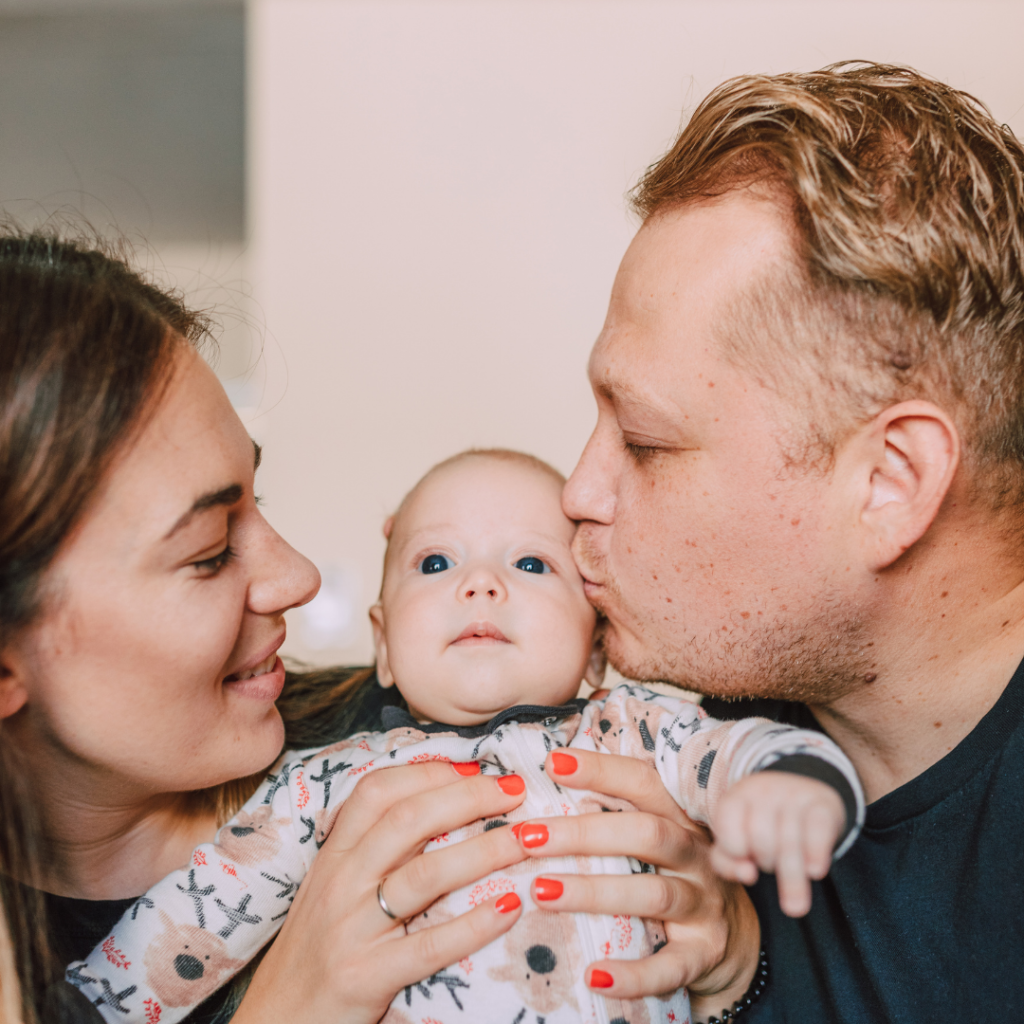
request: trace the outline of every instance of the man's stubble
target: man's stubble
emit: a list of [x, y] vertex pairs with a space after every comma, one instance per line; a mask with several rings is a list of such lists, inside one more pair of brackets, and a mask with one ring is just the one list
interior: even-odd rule
[[661, 607], [647, 609], [630, 604], [583, 523], [577, 533], [573, 548], [579, 564], [602, 580], [602, 593], [592, 602], [604, 619], [602, 641], [609, 663], [627, 679], [668, 682], [705, 695], [730, 699], [753, 697], [799, 702], [814, 706], [826, 705], [875, 680], [870, 640], [862, 619], [835, 588], [819, 582], [813, 612], [799, 619], [779, 613], [768, 623], [688, 628], [686, 599], [675, 594], [676, 615], [668, 628]]

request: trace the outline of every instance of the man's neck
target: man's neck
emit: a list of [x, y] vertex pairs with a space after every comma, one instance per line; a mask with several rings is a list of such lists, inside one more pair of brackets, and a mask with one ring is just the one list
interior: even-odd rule
[[895, 593], [886, 621], [891, 625], [875, 644], [880, 663], [876, 679], [828, 704], [810, 708], [823, 728], [843, 748], [859, 772], [869, 803], [902, 786], [942, 759], [968, 736], [999, 699], [1024, 656], [1024, 582], [989, 578], [987, 586], [969, 578], [980, 574], [968, 571], [953, 586], [943, 582], [951, 577], [941, 576], [930, 591], [919, 575], [905, 594]]

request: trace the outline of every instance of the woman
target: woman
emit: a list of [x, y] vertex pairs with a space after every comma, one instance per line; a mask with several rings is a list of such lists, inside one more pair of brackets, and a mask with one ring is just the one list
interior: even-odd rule
[[[59, 979], [61, 965], [84, 954], [141, 892], [187, 858], [242, 801], [282, 748], [286, 731], [276, 705], [286, 679], [277, 651], [285, 639], [284, 611], [311, 599], [320, 583], [315, 568], [272, 531], [257, 507], [252, 480], [260, 457], [196, 347], [206, 326], [176, 300], [142, 282], [124, 263], [84, 247], [39, 236], [0, 238], [0, 772], [4, 907], [17, 949], [25, 1017], [84, 1019], [91, 1009]], [[456, 920], [407, 937], [382, 911], [376, 892], [386, 876], [389, 906], [408, 918], [447, 891], [527, 856], [510, 830], [499, 829], [428, 857], [419, 853], [430, 836], [517, 805], [491, 778], [462, 777], [446, 764], [430, 764], [377, 773], [358, 787], [295, 899], [283, 930], [253, 972], [195, 1013], [194, 1020], [376, 1022], [396, 992], [472, 952], [509, 929], [522, 909], [488, 903]], [[756, 965], [757, 933], [746, 898], [710, 878], [701, 841], [637, 763], [596, 757], [578, 772], [579, 784], [631, 800], [646, 810], [626, 823], [599, 816], [553, 822], [546, 852], [627, 853], [680, 872], [603, 884], [584, 878], [559, 901], [556, 909], [648, 915], [679, 923], [667, 948], [645, 963], [624, 965], [616, 982], [635, 992], [663, 991], [687, 982], [713, 1013], [744, 992]], [[314, 680], [299, 681], [285, 705], [309, 709]], [[13, 990], [8, 976], [0, 987], [0, 1001]], [[303, 734], [300, 714], [291, 739]]]

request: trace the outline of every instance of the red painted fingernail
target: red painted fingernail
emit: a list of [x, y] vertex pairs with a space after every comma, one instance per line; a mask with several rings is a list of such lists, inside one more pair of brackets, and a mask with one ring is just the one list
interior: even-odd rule
[[577, 769], [578, 765], [576, 758], [571, 755], [560, 752], [554, 752], [552, 755], [552, 764], [554, 773], [558, 775], [566, 775], [574, 773]]
[[525, 784], [523, 779], [517, 775], [509, 775], [496, 779], [497, 783], [506, 795], [518, 795], [523, 793], [525, 789]]
[[557, 899], [562, 896], [564, 889], [563, 884], [558, 880], [543, 878], [537, 878], [534, 882], [534, 891], [536, 899], [544, 901]]
[[547, 827], [542, 824], [525, 824], [520, 831], [519, 837], [522, 845], [528, 848], [533, 848], [543, 845], [548, 841], [549, 835]]
[[524, 823], [522, 821], [511, 826], [511, 831], [514, 836], [518, 839], [519, 835]]
[[472, 761], [470, 762], [452, 762], [451, 766], [460, 776], [473, 776], [480, 773], [480, 762]]
[[514, 893], [508, 893], [497, 900], [495, 904], [496, 911], [503, 914], [511, 912], [519, 908], [521, 904], [520, 898]]
[[598, 969], [594, 969], [591, 973], [589, 985], [593, 988], [608, 988], [612, 987], [614, 983], [614, 979], [608, 972]]

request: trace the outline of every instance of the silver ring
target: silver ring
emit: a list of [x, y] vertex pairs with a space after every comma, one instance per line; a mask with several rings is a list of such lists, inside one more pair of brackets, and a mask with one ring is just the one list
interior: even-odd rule
[[377, 898], [382, 911], [391, 919], [397, 921], [402, 920], [391, 910], [386, 901], [383, 894], [383, 889], [387, 876], [385, 876], [379, 883], [377, 889]]

